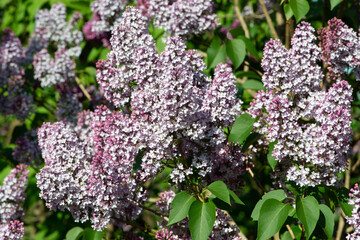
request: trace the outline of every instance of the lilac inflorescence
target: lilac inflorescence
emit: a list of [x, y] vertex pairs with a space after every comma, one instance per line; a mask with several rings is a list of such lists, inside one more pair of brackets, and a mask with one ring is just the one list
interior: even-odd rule
[[76, 66], [75, 60], [72, 60], [66, 50], [67, 49], [61, 49], [56, 52], [53, 59], [45, 48], [35, 55], [33, 63], [34, 67], [34, 78], [40, 81], [42, 87], [49, 86], [65, 82], [71, 82], [75, 80], [75, 74], [74, 70]]
[[273, 175], [281, 186], [285, 180], [292, 181], [301, 186], [314, 186], [318, 184], [337, 185], [337, 173], [343, 172], [347, 166], [347, 160], [351, 138], [351, 117], [350, 112], [352, 97], [352, 87], [345, 81], [339, 81], [326, 91], [321, 90], [320, 86], [323, 76], [321, 69], [316, 63], [320, 58], [320, 49], [315, 44], [314, 29], [307, 23], [303, 22], [296, 30], [292, 42], [292, 49], [286, 50], [278, 40], [270, 40], [265, 46], [262, 66], [265, 71], [262, 79], [264, 84], [267, 88], [267, 92], [262, 91], [258, 92], [248, 111], [253, 117], [260, 117], [259, 121], [254, 124], [254, 129], [265, 136], [267, 143], [276, 142], [272, 154], [278, 162]]
[[81, 52], [80, 44], [83, 40], [83, 36], [81, 32], [77, 29], [77, 25], [80, 18], [82, 18], [81, 14], [77, 12], [74, 13], [70, 20], [66, 23], [66, 9], [64, 3], [57, 3], [52, 5], [50, 11], [47, 9], [38, 11], [35, 18], [35, 29], [34, 33], [30, 42], [29, 51], [33, 53], [39, 51], [44, 48], [46, 48], [50, 45], [56, 46], [56, 49], [66, 49], [68, 55], [71, 56], [78, 57]]
[[[91, 219], [94, 229], [102, 230], [112, 219], [117, 223], [136, 218], [141, 212], [140, 205], [147, 199], [147, 192], [141, 185], [155, 176], [168, 164], [174, 168], [171, 174], [172, 183], [180, 183], [193, 174], [197, 174], [203, 177], [206, 185], [222, 174], [226, 182], [234, 190], [240, 186], [241, 174], [245, 172], [247, 162], [238, 146], [228, 144], [222, 128], [233, 124], [237, 115], [241, 114], [241, 101], [236, 98], [235, 78], [228, 66], [221, 64], [215, 70], [214, 81], [202, 72], [207, 67], [195, 50], [186, 51], [185, 43], [178, 37], [170, 38], [164, 51], [159, 55], [155, 49], [155, 42], [148, 32], [146, 19], [138, 9], [129, 7], [113, 30], [111, 40], [112, 48], [107, 61], [100, 60], [98, 64], [97, 79], [107, 99], [116, 107], [123, 110], [111, 110], [104, 106], [98, 107], [94, 113], [84, 112], [80, 115], [76, 126], [62, 122], [51, 124], [47, 123], [38, 131], [39, 142], [46, 165], [37, 176], [42, 198], [46, 200], [49, 209], [69, 210], [77, 221]], [[232, 166], [227, 172], [220, 166]]]
[[355, 240], [360, 238], [360, 215], [359, 217], [360, 211], [360, 193], [359, 188], [357, 182], [354, 187], [355, 188], [350, 189], [351, 193], [348, 195], [351, 197], [349, 201], [349, 204], [354, 206], [351, 217], [345, 217], [348, 224], [353, 226], [354, 230], [354, 232], [347, 234], [346, 239], [351, 240]]
[[320, 28], [318, 32], [319, 34], [320, 46], [322, 49], [322, 59], [325, 63], [329, 65], [328, 70], [329, 68], [330, 77], [334, 79], [339, 79], [352, 73], [355, 77], [357, 81], [360, 81], [360, 33], [356, 34], [353, 29], [349, 27], [339, 19], [335, 18], [329, 20], [327, 28]]
[[178, 36], [185, 37], [194, 34], [198, 34], [207, 30], [215, 29], [218, 24], [218, 20], [216, 18], [216, 14], [213, 13], [214, 9], [213, 2], [209, 0], [187, 0], [183, 1], [179, 0], [150, 0], [148, 3], [149, 6], [148, 13], [154, 17], [154, 25], [159, 28], [162, 28], [172, 36]]
[[26, 189], [29, 171], [26, 168], [27, 166], [23, 164], [19, 164], [15, 169], [11, 170], [10, 174], [4, 179], [3, 184], [0, 188], [0, 240], [13, 240], [22, 239], [24, 232], [23, 223], [19, 221], [24, 215], [24, 210], [21, 204], [25, 201], [26, 195], [25, 191]]
[[26, 49], [22, 47], [20, 40], [16, 38], [14, 33], [9, 29], [4, 29], [4, 35], [1, 40], [0, 51], [0, 112], [5, 115], [14, 115], [23, 120], [33, 111], [33, 97], [27, 93], [22, 86], [24, 85], [26, 81], [25, 77]]

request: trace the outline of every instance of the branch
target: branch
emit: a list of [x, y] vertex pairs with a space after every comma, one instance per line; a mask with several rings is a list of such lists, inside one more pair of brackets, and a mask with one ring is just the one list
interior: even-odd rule
[[262, 8], [266, 18], [266, 20], [269, 26], [273, 36], [275, 39], [279, 39], [279, 37], [274, 27], [268, 11], [263, 1], [264, 0], [259, 0], [259, 2]]
[[80, 81], [80, 79], [76, 77], [76, 79], [75, 77], [76, 82], [86, 97], [90, 102], [92, 100], [90, 95]]
[[243, 16], [242, 15], [239, 9], [239, 0], [234, 0], [234, 6], [235, 12], [237, 17], [240, 22], [242, 28], [243, 28], [245, 35], [246, 38], [250, 39], [250, 36], [249, 31]]

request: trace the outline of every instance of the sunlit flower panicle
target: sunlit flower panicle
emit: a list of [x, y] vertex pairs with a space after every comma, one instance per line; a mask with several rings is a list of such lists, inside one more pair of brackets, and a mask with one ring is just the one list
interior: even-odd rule
[[350, 112], [352, 97], [352, 90], [349, 84], [345, 81], [338, 82], [326, 91], [321, 90], [320, 86], [323, 76], [321, 69], [317, 64], [320, 57], [320, 50], [314, 43], [314, 29], [307, 23], [303, 22], [298, 26], [292, 39], [292, 49], [286, 50], [278, 40], [272, 40], [267, 43], [264, 49], [264, 57], [262, 63], [264, 70], [263, 81], [268, 90], [258, 92], [247, 112], [254, 118], [259, 117], [259, 121], [254, 124], [254, 131], [264, 135], [263, 140], [269, 143], [274, 142], [274, 147], [272, 154], [278, 162], [273, 175], [275, 183], [281, 186], [287, 181], [292, 181], [301, 186], [314, 186], [320, 184], [333, 186], [338, 184], [337, 174], [342, 172], [346, 169], [351, 139], [351, 117]]
[[71, 82], [75, 80], [75, 74], [74, 70], [76, 66], [75, 61], [71, 59], [66, 50], [67, 49], [61, 49], [56, 52], [53, 59], [45, 48], [35, 55], [33, 63], [34, 67], [34, 78], [40, 81], [42, 87], [55, 85], [56, 84], [66, 82]]
[[135, 194], [136, 190], [140, 187], [135, 179], [132, 178], [133, 165], [135, 164], [135, 159], [141, 146], [139, 143], [142, 138], [141, 127], [139, 124], [126, 116], [122, 112], [116, 111], [112, 112], [104, 106], [100, 106], [95, 112], [91, 125], [94, 132], [94, 142], [95, 152], [91, 168], [92, 174], [90, 180], [89, 192], [94, 199], [93, 214], [92, 221], [95, 229], [104, 229], [113, 216], [127, 217], [129, 219], [133, 219], [141, 212], [139, 207], [135, 203], [135, 202], [144, 200], [145, 195], [141, 194], [141, 188], [139, 194]]
[[350, 217], [345, 217], [348, 224], [353, 226], [354, 230], [354, 232], [350, 233], [347, 234], [346, 239], [351, 240], [356, 240], [360, 238], [360, 193], [359, 188], [357, 182], [354, 187], [349, 190], [352, 192], [348, 195], [351, 197], [348, 204], [353, 205], [352, 216]]
[[217, 122], [222, 126], [226, 127], [234, 124], [235, 118], [241, 114], [241, 107], [242, 101], [236, 98], [236, 94], [238, 90], [234, 82], [236, 82], [236, 79], [232, 72], [231, 68], [224, 64], [220, 64], [216, 67], [213, 81], [211, 85], [205, 94], [203, 108], [205, 111], [209, 111], [211, 116], [212, 121]]
[[147, 25], [146, 18], [142, 16], [139, 10], [134, 8], [127, 8], [123, 15], [123, 16], [112, 32], [111, 44], [112, 50], [108, 55], [108, 61], [99, 61], [97, 64], [97, 81], [98, 81], [106, 99], [113, 103], [115, 107], [119, 107], [129, 102], [131, 94], [131, 90], [134, 86], [134, 72], [136, 67], [135, 63], [136, 49], [143, 46], [148, 51], [155, 51], [154, 47], [155, 43], [151, 36], [147, 31]]
[[66, 22], [66, 9], [63, 3], [57, 3], [52, 5], [50, 12], [48, 9], [40, 10], [37, 13], [35, 17], [35, 30], [31, 40], [30, 47], [33, 47], [29, 51], [36, 52], [43, 48], [47, 48], [49, 44], [50, 45], [54, 45], [58, 49], [66, 49], [68, 55], [70, 56], [79, 57], [81, 51], [80, 44], [83, 40], [83, 36], [81, 32], [77, 28], [78, 20], [82, 18], [81, 13], [75, 12], [69, 21], [70, 22]]
[[349, 75], [349, 73], [353, 73], [357, 81], [360, 81], [360, 33], [356, 34], [353, 29], [348, 27], [342, 20], [335, 18], [328, 21], [328, 27], [319, 29], [318, 33], [319, 33], [320, 46], [322, 50], [322, 60], [329, 65], [328, 69], [331, 77], [337, 80], [341, 80], [345, 76]]
[[91, 30], [96, 33], [107, 32], [111, 32], [114, 25], [114, 22], [116, 22], [120, 19], [125, 7], [128, 3], [130, 1], [126, 0], [96, 0], [91, 3], [91, 9], [94, 15], [98, 15], [98, 19], [95, 19], [95, 20], [92, 25], [92, 29]]
[[66, 209], [70, 211], [76, 221], [85, 221], [89, 219], [88, 215], [89, 207], [92, 203], [87, 192], [90, 175], [90, 166], [91, 156], [88, 155], [85, 149], [84, 142], [80, 141], [74, 129], [68, 124], [61, 122], [55, 123], [44, 123], [38, 131], [39, 144], [42, 151], [42, 156], [45, 162], [45, 165], [36, 176], [37, 180], [37, 184], [40, 189], [40, 197], [46, 201], [46, 206], [50, 209], [54, 211], [58, 209], [62, 211]]
[[216, 14], [212, 13], [214, 12], [213, 2], [208, 0], [188, 0], [184, 1], [176, 0], [150, 0], [148, 12], [154, 17], [154, 25], [159, 28], [162, 28], [172, 36], [179, 36], [184, 37], [188, 36], [192, 34], [198, 34], [207, 30], [211, 30], [216, 28], [218, 24], [218, 20], [216, 18]]
[[322, 79], [322, 74], [321, 67], [316, 64], [320, 59], [320, 48], [316, 46], [315, 42], [316, 38], [314, 35], [315, 30], [307, 22], [302, 22], [297, 28], [291, 41], [292, 47], [289, 51], [281, 44], [279, 40], [271, 40], [265, 44], [264, 53], [264, 57], [261, 64], [265, 72], [262, 79], [265, 87], [270, 91], [273, 90], [279, 91], [285, 94], [289, 94], [291, 92], [297, 95], [306, 95], [310, 92], [319, 90]]

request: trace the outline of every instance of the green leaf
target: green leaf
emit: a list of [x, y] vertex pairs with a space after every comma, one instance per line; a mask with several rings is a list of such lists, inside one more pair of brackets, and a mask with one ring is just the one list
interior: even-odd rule
[[216, 197], [229, 204], [230, 205], [231, 205], [229, 193], [228, 189], [225, 183], [221, 181], [216, 181], [212, 183], [207, 187], [209, 191], [215, 195]]
[[93, 230], [94, 229], [87, 227], [84, 231], [83, 239], [86, 240], [101, 240], [104, 234], [104, 233], [99, 231]]
[[260, 212], [259, 222], [258, 227], [258, 233], [257, 240], [265, 240], [269, 238], [278, 232], [281, 228], [285, 222], [288, 216], [289, 211], [291, 210], [291, 206], [289, 204], [285, 204], [275, 199], [266, 199], [262, 205]]
[[[330, 208], [327, 206], [323, 204], [320, 204], [319, 207], [321, 215], [323, 215], [324, 219], [324, 223], [322, 220], [321, 223], [321, 227], [325, 233], [328, 238], [328, 239], [332, 239], [332, 237], [334, 229], [334, 215]], [[322, 219], [322, 218], [323, 217], [319, 218]]]
[[256, 58], [256, 59], [260, 59], [260, 57], [256, 48], [251, 40], [247, 38], [243, 35], [240, 36], [236, 38], [239, 39], [243, 40], [246, 46], [246, 48], [252, 56]]
[[291, 9], [290, 4], [286, 3], [287, 4], [283, 4], [285, 5], [283, 6], [286, 18], [286, 20], [288, 20], [294, 15]]
[[298, 22], [307, 14], [310, 9], [310, 8], [309, 4], [307, 0], [289, 0], [290, 2], [290, 6], [293, 13], [296, 19], [296, 22]]
[[216, 215], [216, 208], [214, 204], [210, 201], [208, 202], [201, 202], [197, 200], [191, 205], [189, 212], [189, 227], [192, 238], [192, 239], [197, 240], [207, 240], [212, 230], [215, 221]]
[[241, 65], [245, 58], [246, 52], [246, 46], [243, 40], [239, 39], [235, 39], [231, 40], [227, 39], [225, 44], [226, 48], [227, 55], [230, 59], [233, 64], [235, 69], [236, 69]]
[[243, 83], [242, 86], [242, 87], [246, 89], [261, 90], [265, 90], [265, 87], [264, 87], [262, 82], [257, 80], [249, 79]]
[[171, 204], [171, 208], [169, 216], [169, 220], [168, 225], [170, 225], [180, 221], [184, 219], [188, 214], [190, 208], [192, 204], [196, 199], [185, 191], [184, 191], [177, 194], [176, 195]]
[[277, 142], [271, 142], [268, 146], [268, 150], [267, 159], [269, 164], [274, 171], [275, 165], [276, 167], [277, 161], [274, 159], [276, 158], [272, 156], [272, 154], [274, 147], [276, 143]]
[[233, 126], [229, 135], [228, 141], [231, 142], [237, 142], [240, 144], [242, 144], [250, 134], [253, 128], [253, 125], [255, 121], [250, 115], [246, 113], [241, 115], [241, 116], [237, 118]]
[[213, 68], [219, 63], [224, 61], [226, 56], [226, 47], [221, 45], [221, 40], [219, 37], [215, 37], [207, 50], [207, 62], [208, 68]]
[[344, 187], [341, 188], [332, 190], [332, 191], [336, 196], [338, 202], [341, 208], [345, 215], [349, 217], [352, 215], [353, 205], [348, 204], [350, 190]]
[[318, 201], [312, 196], [308, 196], [304, 198], [297, 197], [296, 202], [296, 212], [299, 219], [305, 227], [305, 231], [307, 239], [309, 239], [316, 226], [318, 220], [320, 215], [319, 206]]
[[84, 230], [80, 227], [75, 227], [71, 229], [67, 232], [66, 236], [66, 240], [76, 240], [80, 238], [83, 234]]
[[254, 221], [258, 221], [259, 220], [260, 210], [265, 200], [270, 199], [275, 199], [281, 202], [282, 201], [286, 198], [286, 194], [285, 194], [284, 190], [280, 189], [278, 190], [270, 191], [263, 196], [261, 200], [259, 200], [252, 212], [251, 216]]
[[267, 193], [262, 197], [263, 200], [270, 199], [275, 199], [281, 201], [282, 201], [286, 198], [286, 194], [285, 194], [284, 190], [280, 189], [276, 190], [274, 190]]
[[232, 190], [228, 189], [229, 192], [231, 197], [232, 197], [235, 202], [235, 203], [243, 205], [245, 205], [240, 199]]
[[344, 0], [330, 0], [331, 10], [332, 10], [339, 4]]
[[91, 62], [97, 58], [98, 58], [98, 57], [101, 52], [101, 48], [92, 48], [87, 58], [87, 62]]

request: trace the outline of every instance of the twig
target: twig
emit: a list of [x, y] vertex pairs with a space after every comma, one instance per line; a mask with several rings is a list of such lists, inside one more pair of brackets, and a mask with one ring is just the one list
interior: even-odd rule
[[340, 8], [338, 14], [338, 19], [341, 19], [343, 14], [344, 8], [346, 4], [346, 0], [343, 0], [343, 1], [340, 6]]
[[263, 1], [264, 0], [259, 0], [259, 2], [262, 8], [265, 15], [266, 20], [269, 26], [273, 36], [275, 39], [279, 39], [279, 37], [274, 27], [268, 11]]
[[75, 77], [76, 82], [86, 97], [90, 102], [92, 100], [90, 95], [80, 81], [80, 79], [76, 77], [76, 79]]
[[288, 224], [286, 224], [286, 228], [287, 228], [293, 240], [297, 239], [296, 238], [291, 228]]
[[21, 122], [18, 120], [16, 119], [12, 122], [11, 123], [7, 132], [5, 142], [5, 146], [10, 144], [11, 142], [12, 137], [14, 130], [17, 126], [21, 125]]
[[234, 0], [234, 6], [235, 12], [237, 17], [240, 22], [242, 28], [243, 28], [245, 35], [245, 37], [250, 39], [250, 34], [247, 26], [243, 16], [242, 15], [239, 8], [239, 0]]
[[285, 32], [285, 45], [287, 49], [290, 49], [291, 37], [292, 37], [291, 32], [291, 27], [293, 24], [293, 20], [292, 18], [286, 21]]

